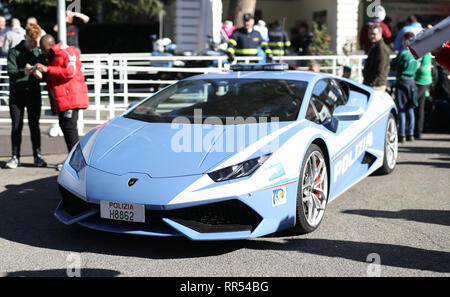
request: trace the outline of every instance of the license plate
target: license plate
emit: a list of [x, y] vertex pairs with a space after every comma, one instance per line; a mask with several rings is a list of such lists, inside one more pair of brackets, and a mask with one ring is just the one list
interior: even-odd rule
[[123, 221], [132, 222], [145, 222], [145, 206], [141, 204], [135, 204], [118, 202], [102, 201], [100, 203], [100, 213], [101, 217], [107, 219]]

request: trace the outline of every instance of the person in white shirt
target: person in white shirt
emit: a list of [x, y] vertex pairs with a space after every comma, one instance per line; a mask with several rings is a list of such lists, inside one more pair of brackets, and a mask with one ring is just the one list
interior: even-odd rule
[[25, 29], [22, 28], [19, 19], [15, 18], [14, 17], [11, 21], [11, 29], [6, 33], [2, 48], [1, 47], [2, 54], [6, 56], [11, 48], [13, 48], [21, 42], [26, 37], [24, 37], [26, 33]]
[[[6, 26], [6, 18], [2, 15], [0, 15], [0, 49], [1, 49], [4, 43], [5, 37], [6, 39], [6, 34], [10, 29], [10, 28]], [[1, 57], [5, 57], [7, 56], [0, 51], [0, 59]]]

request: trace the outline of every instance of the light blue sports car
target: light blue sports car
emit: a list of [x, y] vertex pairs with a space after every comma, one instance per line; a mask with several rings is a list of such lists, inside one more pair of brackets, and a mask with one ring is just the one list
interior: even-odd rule
[[131, 107], [121, 115], [87, 133], [73, 149], [64, 164], [58, 179], [62, 199], [55, 213], [59, 220], [68, 225], [76, 223], [92, 229], [121, 233], [154, 236], [185, 236], [193, 240], [220, 240], [253, 238], [286, 229], [302, 234], [314, 231], [322, 221], [327, 204], [365, 177], [376, 171], [386, 174], [394, 170], [397, 157], [397, 111], [391, 96], [343, 78], [321, 73], [289, 71], [281, 64], [235, 65], [229, 72], [196, 76], [179, 81]]

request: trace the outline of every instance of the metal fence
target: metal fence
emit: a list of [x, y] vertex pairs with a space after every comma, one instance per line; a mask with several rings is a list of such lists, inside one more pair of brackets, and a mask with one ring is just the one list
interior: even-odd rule
[[[150, 95], [159, 88], [169, 84], [175, 83], [178, 79], [195, 74], [216, 73], [226, 71], [229, 67], [226, 56], [153, 56], [148, 53], [125, 53], [123, 54], [83, 54], [81, 58], [84, 72], [89, 90], [90, 104], [88, 110], [80, 111], [78, 125], [80, 136], [84, 131], [85, 125], [92, 125], [104, 123], [125, 110], [131, 102], [140, 100]], [[304, 65], [309, 61], [318, 60], [327, 66], [322, 66], [320, 70], [336, 75], [342, 75], [342, 65], [353, 65], [353, 78], [360, 83], [362, 79], [363, 60], [368, 57], [364, 55], [342, 56], [329, 56], [293, 56], [275, 57], [276, 62], [280, 60], [289, 64]], [[9, 94], [8, 86], [9, 86], [6, 68], [7, 61], [3, 57], [0, 61], [1, 70], [0, 75], [0, 123], [10, 123], [8, 102]], [[49, 115], [50, 106], [47, 92], [45, 88], [45, 83], [41, 83], [44, 113], [40, 122], [53, 124], [58, 122], [58, 118]], [[246, 63], [257, 62], [262, 59], [258, 57], [250, 58], [237, 57], [235, 62], [242, 62]], [[189, 67], [189, 63], [193, 64], [206, 63], [212, 64], [208, 67]], [[173, 67], [166, 67], [154, 66], [163, 63], [171, 63]], [[308, 66], [302, 66], [299, 70], [307, 70]]]

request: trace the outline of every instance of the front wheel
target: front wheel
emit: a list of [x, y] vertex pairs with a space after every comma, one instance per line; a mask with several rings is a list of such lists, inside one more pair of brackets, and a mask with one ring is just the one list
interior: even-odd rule
[[298, 234], [304, 234], [309, 233], [317, 229], [323, 218], [327, 202], [328, 194], [328, 173], [327, 166], [322, 149], [313, 143], [308, 149], [303, 162], [299, 178], [299, 183], [297, 195], [296, 220], [296, 224], [293, 228], [293, 231]]

